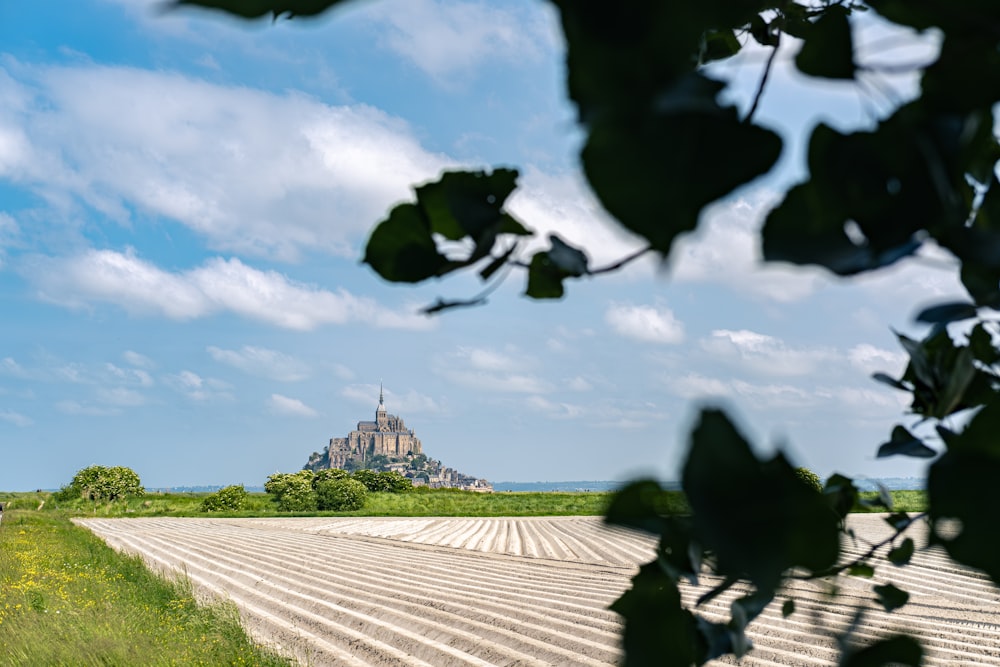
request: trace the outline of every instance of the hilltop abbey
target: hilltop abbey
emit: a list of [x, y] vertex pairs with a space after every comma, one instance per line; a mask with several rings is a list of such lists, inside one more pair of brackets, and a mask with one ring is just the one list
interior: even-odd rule
[[314, 452], [303, 469], [316, 471], [331, 468], [353, 469], [368, 468], [394, 470], [410, 478], [415, 486], [427, 485], [433, 488], [449, 487], [480, 491], [492, 491], [492, 486], [485, 480], [464, 475], [453, 469], [443, 467], [440, 462], [429, 458], [424, 454], [421, 442], [412, 429], [408, 429], [400, 417], [387, 413], [384, 403], [384, 393], [380, 385], [379, 399], [374, 421], [358, 421], [357, 428], [344, 437], [332, 437], [322, 453]]
[[364, 464], [379, 455], [394, 458], [422, 455], [422, 445], [411, 429], [407, 429], [402, 419], [395, 415], [387, 414], [384, 404], [384, 394], [380, 386], [379, 402], [376, 411], [375, 421], [359, 421], [356, 430], [350, 432], [346, 438], [331, 438], [327, 448], [326, 467], [335, 468], [345, 468], [350, 459]]

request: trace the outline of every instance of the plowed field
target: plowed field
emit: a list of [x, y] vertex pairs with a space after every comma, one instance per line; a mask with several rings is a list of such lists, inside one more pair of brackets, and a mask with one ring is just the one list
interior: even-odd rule
[[[613, 665], [619, 660], [619, 618], [606, 607], [627, 588], [638, 564], [652, 558], [654, 542], [642, 534], [608, 528], [592, 517], [469, 519], [465, 518], [113, 519], [78, 520], [115, 547], [140, 554], [154, 567], [185, 574], [203, 592], [233, 599], [254, 636], [314, 666], [329, 665]], [[880, 610], [871, 592], [872, 580], [842, 577], [836, 605], [825, 602], [829, 582], [798, 582], [789, 589], [799, 611], [782, 619], [779, 604], [772, 605], [750, 629], [755, 648], [741, 665], [830, 665], [836, 662], [835, 634], [847, 632], [859, 606], [866, 609], [852, 636], [864, 642], [898, 631], [917, 632], [924, 640], [928, 665], [1000, 665], [1000, 593], [984, 576], [956, 567], [936, 550], [920, 550], [908, 568], [880, 567], [874, 582], [891, 581], [912, 594], [909, 604], [891, 615]], [[889, 530], [878, 516], [852, 516], [852, 525], [861, 539], [874, 540]], [[729, 603], [738, 592], [729, 592], [705, 606], [705, 614], [727, 620]], [[687, 587], [683, 592], [690, 602], [714, 583], [705, 579], [699, 589]], [[867, 546], [861, 541], [847, 550], [860, 554]]]

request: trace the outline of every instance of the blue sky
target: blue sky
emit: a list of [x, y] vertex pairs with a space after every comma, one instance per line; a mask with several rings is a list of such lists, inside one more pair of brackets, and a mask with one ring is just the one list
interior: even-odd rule
[[[618, 274], [572, 284], [560, 304], [522, 299], [523, 277], [515, 273], [485, 306], [429, 319], [415, 313], [438, 297], [471, 297], [480, 287], [463, 276], [418, 287], [388, 286], [358, 262], [367, 233], [389, 208], [446, 167], [518, 166], [521, 187], [508, 206], [528, 227], [583, 245], [596, 265], [616, 260], [639, 246], [603, 215], [581, 181], [576, 159], [580, 138], [563, 91], [562, 47], [554, 13], [544, 3], [401, 0], [355, 3], [318, 21], [238, 23], [193, 10], [161, 16], [152, 0], [53, 0], [0, 6], [0, 490], [55, 488], [87, 464], [130, 465], [148, 487], [242, 483], [259, 486], [275, 470], [294, 471], [327, 442], [373, 416], [382, 379], [388, 408], [414, 428], [429, 454], [464, 472], [497, 481], [623, 479], [639, 473], [674, 479], [693, 410], [704, 402], [726, 404], [762, 450], [781, 444], [794, 460], [820, 472], [879, 477], [920, 474], [921, 464], [901, 459], [874, 460], [875, 449], [905, 412], [905, 397], [870, 380], [872, 371], [901, 372], [906, 363], [889, 327], [920, 334], [909, 322], [918, 306], [962, 293], [947, 260], [934, 252], [876, 276], [837, 282], [816, 271], [759, 266], [755, 232], [776, 191], [801, 174], [803, 131], [821, 118], [844, 128], [867, 122], [914, 87], [903, 77], [861, 91], [805, 81], [781, 66], [758, 116], [789, 138], [778, 174], [707, 210], [700, 233], [683, 241], [667, 264], [644, 260]], [[733, 96], [738, 104], [750, 98], [763, 58], [753, 51], [718, 75], [750, 75]]]

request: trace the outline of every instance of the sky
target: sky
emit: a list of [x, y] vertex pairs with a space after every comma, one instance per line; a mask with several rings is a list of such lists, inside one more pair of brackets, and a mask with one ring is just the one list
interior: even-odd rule
[[[899, 375], [907, 363], [892, 329], [920, 336], [912, 316], [922, 306], [963, 294], [950, 260], [934, 251], [872, 276], [838, 281], [818, 270], [761, 265], [756, 231], [783, 188], [802, 177], [806, 131], [820, 120], [844, 129], [867, 125], [915, 90], [913, 77], [882, 78], [859, 87], [806, 80], [787, 67], [796, 45], [787, 39], [757, 117], [787, 139], [777, 171], [706, 209], [700, 231], [682, 240], [668, 260], [644, 259], [615, 274], [570, 282], [563, 301], [536, 302], [523, 298], [524, 275], [514, 272], [483, 306], [429, 318], [417, 312], [438, 298], [469, 298], [482, 288], [471, 276], [412, 286], [389, 285], [359, 262], [368, 233], [394, 204], [411, 199], [413, 187], [451, 168], [517, 167], [520, 186], [507, 208], [543, 238], [551, 231], [586, 249], [593, 265], [609, 264], [641, 246], [601, 211], [581, 176], [577, 158], [582, 138], [564, 88], [563, 46], [555, 12], [541, 1], [389, 0], [355, 2], [318, 20], [240, 22], [197, 10], [161, 13], [155, 0], [44, 0], [0, 7], [0, 490], [57, 489], [88, 464], [132, 466], [147, 487], [262, 483], [269, 473], [301, 469], [311, 454], [373, 416], [383, 382], [386, 408], [413, 428], [427, 454], [462, 472], [496, 481], [624, 480], [638, 475], [676, 480], [693, 418], [703, 405], [723, 405], [762, 454], [781, 448], [796, 465], [861, 477], [920, 476], [927, 462], [874, 456], [895, 423], [913, 424], [904, 395], [870, 379], [874, 371]], [[730, 101], [747, 109], [766, 55], [751, 49], [713, 74], [737, 79]], [[906, 58], [935, 44], [870, 24], [858, 36], [859, 56], [879, 58], [864, 45], [894, 43], [887, 57]]]

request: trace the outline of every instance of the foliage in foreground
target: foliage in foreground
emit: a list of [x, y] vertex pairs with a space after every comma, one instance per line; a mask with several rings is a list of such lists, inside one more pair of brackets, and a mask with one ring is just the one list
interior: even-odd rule
[[0, 525], [0, 655], [5, 656], [4, 665], [105, 665], [109, 667], [219, 665], [291, 666], [291, 662], [252, 644], [241, 626], [235, 608], [228, 604], [198, 605], [187, 581], [169, 582], [151, 573], [139, 558], [118, 554], [87, 530], [72, 525], [62, 512], [14, 511], [6, 514]]
[[[608, 267], [593, 268], [585, 251], [551, 234], [546, 247], [536, 251], [531, 229], [504, 209], [520, 175], [512, 168], [450, 172], [415, 189], [415, 201], [396, 205], [370, 235], [363, 260], [387, 281], [413, 283], [459, 271], [474, 271], [489, 286], [479, 298], [435, 303], [427, 312], [481, 303], [508, 266], [524, 270], [528, 298], [560, 299], [567, 281], [612, 271], [648, 252], [668, 259], [678, 237], [699, 227], [704, 209], [775, 169], [785, 143], [777, 132], [754, 118], [781, 45], [791, 42], [798, 74], [849, 86], [870, 98], [871, 123], [846, 131], [821, 122], [810, 130], [803, 181], [782, 192], [764, 220], [760, 241], [765, 260], [817, 266], [842, 277], [890, 266], [931, 243], [951, 255], [968, 298], [923, 309], [917, 319], [934, 327], [922, 341], [897, 336], [910, 361], [902, 377], [877, 374], [876, 379], [910, 395], [914, 420], [936, 427], [933, 440], [899, 423], [878, 449], [878, 455], [928, 458], [928, 493], [932, 540], [960, 563], [978, 568], [1000, 583], [1000, 557], [995, 530], [1000, 504], [988, 490], [1000, 479], [1000, 332], [989, 314], [1000, 307], [1000, 184], [994, 108], [1000, 100], [1000, 4], [994, 0], [696, 0], [642, 0], [614, 3], [550, 0], [558, 13], [566, 46], [567, 93], [579, 113], [582, 171], [599, 203], [622, 227], [647, 241], [645, 249]], [[661, 537], [658, 558], [645, 566], [616, 606], [625, 619], [626, 664], [698, 665], [723, 654], [741, 655], [750, 648], [743, 632], [794, 569], [818, 576], [837, 574], [839, 519], [859, 498], [853, 481], [837, 474], [827, 481], [823, 496], [809, 495], [783, 456], [759, 461], [725, 414], [707, 408], [692, 434], [682, 479], [692, 513], [687, 519], [660, 512], [650, 485], [640, 482], [620, 496], [628, 505], [609, 512], [609, 519], [642, 526]], [[746, 582], [752, 591], [734, 604], [729, 623], [712, 622], [681, 602], [676, 583], [705, 567], [722, 576], [726, 587]], [[347, 0], [174, 0], [175, 5], [202, 5], [245, 17], [314, 16]], [[908, 48], [873, 54], [854, 45], [857, 25], [872, 14], [898, 34], [935, 32], [934, 53], [914, 62]], [[893, 637], [843, 652], [842, 666], [920, 665], [922, 650], [912, 637]], [[902, 535], [915, 517], [895, 512], [889, 521], [897, 533], [855, 566], [906, 565], [914, 543]], [[718, 79], [710, 63], [729, 60], [750, 44], [768, 55], [759, 72], [737, 67], [736, 83]], [[920, 79], [912, 99], [894, 91], [886, 75], [902, 73]], [[944, 419], [978, 410], [965, 429], [956, 433]], [[744, 110], [732, 103], [740, 86], [757, 91]], [[454, 256], [455, 241], [470, 249], [467, 257]], [[937, 530], [960, 523], [962, 531]]]

